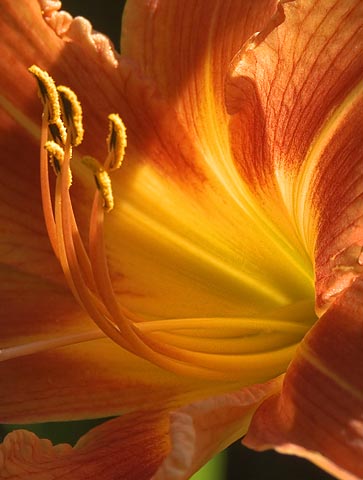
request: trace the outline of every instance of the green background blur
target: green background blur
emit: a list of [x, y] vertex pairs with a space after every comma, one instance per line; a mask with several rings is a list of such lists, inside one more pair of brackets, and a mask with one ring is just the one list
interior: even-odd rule
[[[239, 442], [235, 442], [227, 451], [223, 452], [193, 476], [193, 480], [329, 480], [333, 478], [305, 460], [290, 456], [283, 456], [273, 452], [266, 452], [260, 453], [254, 452], [242, 446]], [[63, 0], [63, 8], [69, 11], [74, 15], [81, 15], [87, 17], [92, 23], [95, 29], [107, 34], [114, 42], [119, 50], [120, 23], [122, 10], [124, 2], [120, 0]], [[86, 421], [55, 423], [49, 423], [27, 426], [26, 428], [35, 432], [38, 436], [51, 439], [55, 443], [67, 442], [73, 444], [77, 441], [79, 437], [104, 420]], [[0, 426], [0, 437], [4, 437], [8, 431], [20, 426]]]

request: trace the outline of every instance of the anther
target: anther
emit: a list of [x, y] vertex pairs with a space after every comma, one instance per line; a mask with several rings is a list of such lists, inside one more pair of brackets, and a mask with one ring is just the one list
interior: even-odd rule
[[[62, 167], [64, 159], [65, 153], [62, 147], [57, 143], [53, 141], [48, 141], [43, 145], [48, 154], [48, 158], [51, 165], [54, 171], [57, 176], [60, 174]], [[70, 167], [68, 170], [68, 186], [70, 187], [72, 183], [72, 175]]]
[[102, 197], [103, 201], [103, 207], [106, 212], [110, 212], [114, 206], [114, 202], [112, 189], [110, 177], [98, 160], [93, 157], [89, 156], [82, 157], [82, 163], [90, 169], [94, 176], [96, 186], [100, 193]]
[[55, 122], [49, 123], [48, 128], [49, 128], [49, 132], [54, 142], [56, 142], [64, 146], [66, 142], [66, 130], [64, 125], [61, 119], [59, 117]]
[[62, 163], [63, 165], [64, 157], [64, 151], [62, 147], [60, 145], [53, 141], [48, 141], [44, 144], [44, 148], [47, 150], [49, 161], [53, 168], [56, 175], [60, 174]]
[[81, 105], [75, 93], [69, 88], [65, 86], [58, 86], [57, 89], [59, 96], [60, 104], [64, 123], [67, 129], [67, 132], [70, 137], [70, 142], [72, 146], [76, 146], [80, 145], [83, 139], [84, 132], [82, 120], [82, 110]]
[[60, 107], [59, 103], [57, 90], [54, 82], [51, 76], [45, 71], [44, 71], [37, 66], [33, 65], [28, 69], [35, 77], [37, 81], [39, 90], [39, 95], [42, 101], [45, 111], [47, 111], [47, 121], [50, 123], [56, 123], [60, 116]]
[[109, 134], [107, 138], [107, 143], [108, 149], [110, 156], [110, 162], [108, 168], [109, 171], [115, 170], [120, 167], [125, 154], [125, 150], [127, 143], [126, 128], [119, 115], [115, 114], [111, 114], [108, 116], [109, 122]]

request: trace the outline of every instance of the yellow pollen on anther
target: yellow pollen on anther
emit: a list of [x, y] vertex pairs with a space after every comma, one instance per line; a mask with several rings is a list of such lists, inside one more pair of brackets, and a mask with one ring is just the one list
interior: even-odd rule
[[65, 145], [66, 141], [66, 137], [67, 133], [64, 125], [61, 119], [59, 117], [55, 122], [49, 123], [48, 127], [49, 131], [50, 134], [53, 140], [63, 146]]
[[103, 207], [106, 212], [110, 212], [114, 206], [114, 202], [111, 181], [109, 176], [106, 170], [102, 166], [98, 160], [93, 157], [89, 156], [82, 157], [82, 163], [90, 169], [94, 176], [95, 181], [97, 188], [102, 196], [103, 202]]
[[109, 122], [109, 134], [107, 138], [108, 151], [111, 156], [108, 170], [112, 171], [118, 169], [121, 165], [124, 157], [127, 144], [126, 127], [121, 119], [118, 114], [111, 114], [108, 116]]
[[57, 122], [60, 118], [60, 108], [57, 90], [54, 82], [51, 76], [45, 71], [41, 69], [36, 65], [32, 65], [28, 70], [34, 75], [37, 81], [39, 90], [39, 95], [42, 101], [44, 107], [47, 112], [47, 121], [52, 124]]
[[63, 165], [64, 157], [64, 151], [62, 147], [60, 145], [53, 141], [48, 141], [44, 144], [44, 148], [47, 150], [49, 161], [53, 168], [56, 175], [60, 174], [62, 163]]
[[83, 139], [84, 132], [82, 118], [82, 110], [81, 105], [75, 93], [69, 88], [62, 85], [57, 87], [63, 119], [64, 122], [67, 129], [67, 132], [70, 136], [70, 142], [72, 146], [76, 146], [80, 145]]
[[[47, 152], [49, 161], [56, 175], [59, 175], [61, 171], [64, 160], [65, 153], [63, 148], [57, 143], [53, 141], [48, 141], [44, 144], [44, 148]], [[68, 186], [70, 187], [72, 183], [72, 173], [70, 168], [68, 168]]]

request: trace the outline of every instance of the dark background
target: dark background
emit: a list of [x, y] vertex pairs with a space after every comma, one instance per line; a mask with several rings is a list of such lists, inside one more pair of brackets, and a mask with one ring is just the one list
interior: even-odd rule
[[[239, 441], [227, 450], [227, 471], [226, 480], [329, 480], [333, 478], [305, 460], [296, 457], [280, 455], [272, 451], [259, 453], [250, 450], [242, 446]], [[124, 4], [124, 0], [63, 0], [63, 9], [68, 11], [74, 15], [83, 15], [91, 21], [95, 29], [108, 35], [113, 41], [118, 51], [121, 26], [121, 13]], [[43, 437], [50, 438], [54, 443], [67, 442], [74, 444], [81, 435], [101, 421], [88, 421], [46, 424], [31, 429]], [[0, 427], [0, 437], [6, 434], [7, 429]]]

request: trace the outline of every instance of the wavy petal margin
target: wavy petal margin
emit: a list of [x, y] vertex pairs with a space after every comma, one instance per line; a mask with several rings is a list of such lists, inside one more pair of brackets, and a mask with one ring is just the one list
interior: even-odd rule
[[295, 454], [306, 458], [341, 479], [348, 480], [355, 480], [363, 478], [363, 377], [362, 373], [363, 359], [363, 277], [359, 278], [335, 302], [312, 329], [304, 340], [296, 357], [287, 371], [281, 393], [265, 401], [256, 412], [244, 442], [247, 446], [257, 450], [273, 448], [283, 453]]
[[149, 411], [145, 413], [141, 412], [124, 416], [107, 422], [95, 428], [80, 439], [73, 449], [67, 444], [61, 444], [53, 447], [50, 441], [40, 439], [32, 433], [22, 430], [10, 433], [0, 447], [0, 479], [13, 480], [54, 480], [58, 479], [77, 480], [114, 480], [118, 479], [129, 480], [149, 480], [169, 451], [168, 429], [169, 425], [167, 413]]
[[171, 448], [170, 453], [151, 480], [187, 480], [204, 464], [214, 456], [243, 435], [247, 430], [251, 417], [259, 404], [267, 397], [271, 395], [280, 388], [282, 377], [261, 385], [256, 385], [241, 390], [241, 391], [219, 396], [215, 396], [203, 401], [195, 403], [171, 413], [171, 424], [170, 428]]

